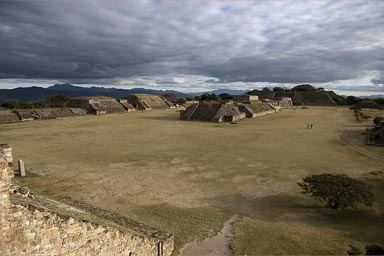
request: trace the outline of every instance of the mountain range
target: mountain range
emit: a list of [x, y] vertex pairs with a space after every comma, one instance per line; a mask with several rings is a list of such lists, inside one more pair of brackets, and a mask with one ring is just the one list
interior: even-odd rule
[[378, 95], [363, 96], [359, 97], [362, 98], [367, 99], [371, 99], [384, 98], [384, 94], [376, 94]]
[[188, 94], [172, 90], [159, 90], [140, 88], [124, 89], [97, 87], [83, 87], [72, 85], [68, 83], [63, 84], [56, 84], [47, 88], [37, 87], [36, 86], [11, 89], [0, 89], [0, 103], [10, 101], [18, 100], [27, 103], [37, 102], [42, 99], [60, 94], [72, 98], [83, 96], [106, 96], [116, 98], [123, 98], [130, 94], [137, 94], [141, 93], [150, 94], [155, 94], [160, 95], [166, 93], [174, 93], [178, 97], [192, 97], [196, 95], [200, 95], [206, 93], [213, 93], [217, 94], [226, 93], [236, 95], [243, 94], [247, 92], [246, 90], [234, 90], [222, 89], [206, 92]]
[[0, 89], [0, 103], [3, 102], [18, 100], [27, 103], [36, 102], [44, 98], [45, 98], [57, 95], [64, 95], [71, 98], [74, 98], [82, 96], [106, 96], [116, 98], [123, 98], [130, 94], [144, 93], [149, 94], [154, 94], [175, 93], [177, 97], [190, 97], [190, 95], [175, 91], [169, 90], [156, 90], [140, 88], [136, 88], [128, 90], [126, 89], [109, 88], [99, 87], [83, 87], [75, 86], [67, 83], [65, 84], [56, 84], [47, 88], [37, 87], [30, 87], [10, 89]]
[[[140, 88], [124, 89], [97, 87], [83, 87], [72, 85], [68, 83], [63, 84], [56, 84], [47, 88], [32, 86], [34, 87], [23, 87], [12, 89], [0, 89], [0, 103], [18, 100], [27, 103], [36, 102], [45, 98], [57, 95], [66, 95], [67, 97], [74, 98], [82, 96], [107, 96], [115, 98], [123, 98], [130, 94], [137, 94], [141, 93], [150, 94], [155, 94], [160, 95], [166, 93], [173, 93], [178, 97], [192, 97], [197, 95], [201, 95], [206, 93], [220, 95], [218, 94], [227, 93], [233, 95], [239, 95], [247, 93], [249, 90], [242, 90], [220, 89], [210, 91], [194, 93], [184, 93], [172, 90], [159, 90]], [[384, 98], [384, 95], [380, 94], [381, 95], [375, 95], [360, 97], [363, 98]]]

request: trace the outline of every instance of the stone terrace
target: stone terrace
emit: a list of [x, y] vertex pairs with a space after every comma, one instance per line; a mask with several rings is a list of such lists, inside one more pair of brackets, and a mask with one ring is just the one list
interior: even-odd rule
[[136, 107], [136, 109], [140, 110], [159, 109], [165, 109], [174, 108], [174, 104], [168, 101], [163, 97], [159, 95], [143, 94], [131, 94], [133, 95], [129, 95], [126, 97], [129, 103]]

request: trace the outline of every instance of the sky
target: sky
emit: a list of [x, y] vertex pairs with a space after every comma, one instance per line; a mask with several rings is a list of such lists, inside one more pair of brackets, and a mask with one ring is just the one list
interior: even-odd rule
[[384, 94], [384, 1], [377, 0], [301, 1], [213, 1], [185, 0], [181, 1], [67, 0], [36, 0], [18, 1], [0, 1], [0, 89], [30, 86], [46, 87], [58, 83], [69, 83], [82, 86], [98, 86], [122, 88], [134, 88], [171, 89], [186, 92], [206, 91], [220, 88], [245, 90], [270, 86], [291, 87], [298, 84], [307, 83], [346, 95], [365, 95]]

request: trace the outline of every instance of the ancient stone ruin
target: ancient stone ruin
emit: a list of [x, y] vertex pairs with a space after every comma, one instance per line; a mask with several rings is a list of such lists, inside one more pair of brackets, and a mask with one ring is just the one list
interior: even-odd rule
[[252, 104], [238, 104], [231, 102], [224, 103], [206, 102], [192, 104], [187, 107], [185, 111], [180, 111], [180, 120], [187, 120], [204, 121], [221, 123], [222, 122], [234, 122], [241, 119], [246, 117], [250, 118], [254, 118], [254, 117], [276, 112], [280, 109], [268, 103], [259, 102]]
[[24, 109], [4, 110], [0, 110], [0, 123], [11, 123], [23, 121], [41, 120], [61, 118], [62, 117], [68, 117], [84, 115], [88, 114], [86, 109], [76, 108], [37, 108], [35, 109]]
[[109, 97], [100, 96], [92, 97], [82, 97], [71, 99], [69, 101], [66, 108], [47, 108], [25, 109], [13, 109], [15, 110], [0, 109], [0, 124], [5, 123], [10, 123], [24, 121], [54, 119], [62, 117], [70, 117], [90, 114], [93, 115], [118, 114], [130, 112], [138, 110], [165, 109], [175, 108], [174, 104], [163, 97], [164, 96], [145, 94], [134, 94], [129, 96], [125, 99], [116, 99]]
[[384, 109], [384, 106], [381, 105], [373, 101], [361, 101], [357, 103], [356, 102], [355, 107], [363, 108], [376, 109]]
[[257, 95], [260, 99], [265, 100], [279, 101], [284, 98], [291, 98], [293, 105], [297, 105], [299, 106], [303, 105], [316, 106], [336, 106], [336, 104], [329, 94], [326, 92], [316, 88], [310, 85], [300, 85], [295, 87], [290, 91], [273, 91], [255, 90], [249, 93], [252, 95]]
[[108, 114], [124, 113], [129, 112], [135, 110], [133, 106], [128, 103], [127, 100], [117, 100], [110, 97], [99, 96], [97, 97], [82, 97], [74, 99], [70, 99], [67, 105], [69, 107], [77, 108], [86, 109], [89, 114], [93, 114], [97, 115]]
[[0, 110], [0, 124], [3, 123], [10, 123], [19, 122], [20, 120], [18, 116], [14, 111], [5, 109], [4, 110]]
[[27, 188], [13, 184], [14, 168], [11, 147], [6, 144], [0, 144], [0, 255], [143, 255], [156, 256], [171, 255], [174, 248], [174, 236], [159, 230], [112, 213], [94, 208], [90, 211], [37, 195], [32, 194]]
[[278, 102], [278, 106], [283, 109], [284, 107], [284, 109], [288, 109], [293, 107], [293, 102], [292, 98], [288, 97], [282, 97], [277, 99]]
[[280, 106], [276, 106], [270, 103], [262, 102], [257, 102], [259, 103], [250, 104], [246, 104], [238, 105], [239, 108], [242, 112], [246, 113], [246, 117], [250, 118], [254, 118], [260, 116], [262, 116], [268, 114], [274, 113], [280, 110]]
[[25, 168], [24, 161], [20, 159], [19, 161], [18, 159], [18, 172], [19, 176], [26, 176], [26, 172]]
[[234, 95], [233, 97], [233, 101], [236, 102], [240, 103], [249, 104], [258, 103], [259, 101], [259, 97], [256, 95]]
[[130, 104], [134, 106], [137, 110], [142, 110], [161, 109], [168, 109], [173, 108], [176, 106], [174, 104], [162, 96], [158, 95], [144, 94], [131, 94], [133, 95], [128, 95], [126, 98]]

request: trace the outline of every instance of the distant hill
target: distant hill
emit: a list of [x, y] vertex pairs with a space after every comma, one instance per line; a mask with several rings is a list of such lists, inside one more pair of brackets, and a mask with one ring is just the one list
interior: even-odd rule
[[37, 87], [30, 87], [10, 89], [0, 89], [0, 103], [10, 101], [18, 100], [27, 103], [36, 102], [42, 99], [60, 94], [65, 95], [71, 98], [79, 97], [84, 96], [106, 96], [116, 98], [122, 98], [130, 94], [146, 93], [147, 94], [156, 94], [158, 95], [166, 93], [174, 93], [178, 97], [190, 97], [191, 95], [182, 93], [177, 91], [169, 90], [156, 90], [140, 88], [128, 89], [107, 88], [101, 87], [79, 87], [66, 83], [64, 84], [56, 84], [52, 86], [47, 88]]
[[363, 96], [359, 96], [359, 98], [369, 99], [384, 98], [384, 94], [376, 94], [378, 95]]
[[106, 96], [116, 98], [123, 98], [128, 95], [133, 94], [139, 94], [143, 93], [160, 95], [166, 93], [174, 93], [179, 98], [183, 97], [186, 98], [207, 93], [219, 95], [219, 94], [226, 93], [233, 95], [239, 95], [247, 93], [249, 91], [245, 90], [217, 89], [212, 91], [193, 93], [184, 93], [172, 90], [159, 90], [139, 88], [127, 89], [96, 87], [82, 87], [73, 85], [68, 83], [56, 84], [47, 88], [37, 87], [30, 87], [10, 89], [0, 89], [0, 103], [10, 101], [18, 100], [27, 103], [37, 102], [42, 99], [60, 94], [73, 98], [84, 96]]
[[250, 90], [240, 90], [222, 89], [215, 89], [217, 90], [202, 92], [192, 93], [190, 94], [195, 96], [204, 94], [208, 93], [211, 94], [213, 93], [217, 95], [225, 93], [232, 95], [240, 95], [245, 94]]
[[17, 100], [24, 102], [35, 102], [43, 98], [45, 98], [53, 96], [59, 94], [57, 91], [52, 91], [45, 88], [37, 87], [28, 87], [26, 88], [4, 89], [0, 89], [0, 103], [8, 101], [12, 101]]

